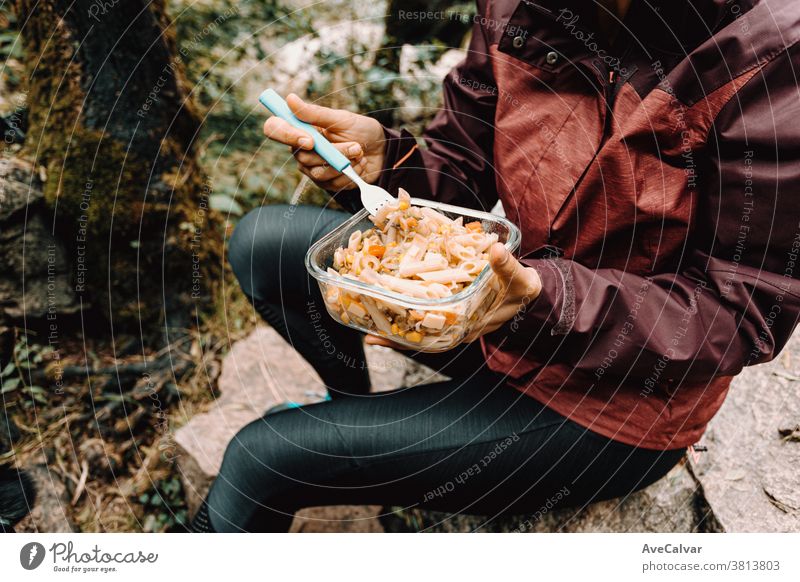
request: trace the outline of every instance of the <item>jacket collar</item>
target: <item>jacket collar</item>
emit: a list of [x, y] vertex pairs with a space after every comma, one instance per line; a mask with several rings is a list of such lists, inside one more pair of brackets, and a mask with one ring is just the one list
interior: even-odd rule
[[[760, 0], [632, 0], [631, 5], [623, 21], [616, 47], [623, 46], [626, 40], [654, 48], [660, 52], [686, 56], [694, 49], [737, 18], [741, 18], [757, 4]], [[582, 30], [587, 34], [593, 34], [599, 43], [613, 50], [600, 34], [597, 19], [597, 3], [584, 0], [522, 0], [521, 5], [526, 5], [541, 15], [547, 16], [563, 25], [569, 25], [572, 30]]]

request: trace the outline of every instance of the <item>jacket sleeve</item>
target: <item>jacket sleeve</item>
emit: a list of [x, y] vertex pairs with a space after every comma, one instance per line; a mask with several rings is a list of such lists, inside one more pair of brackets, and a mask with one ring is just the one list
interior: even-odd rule
[[[489, 211], [498, 200], [493, 164], [494, 122], [497, 97], [497, 90], [492, 71], [485, 28], [476, 23], [473, 28], [471, 39], [465, 59], [450, 72], [443, 81], [443, 105], [423, 134], [423, 143], [419, 143], [409, 132], [386, 129], [387, 151], [385, 166], [378, 183], [395, 195], [398, 187], [403, 187], [413, 196]], [[478, 8], [481, 14], [485, 3], [481, 1]]]
[[644, 277], [613, 269], [593, 269], [568, 259], [530, 259], [522, 262], [539, 270], [544, 287], [539, 297], [524, 308], [524, 313], [501, 329], [510, 348], [570, 365], [596, 380], [610, 376], [622, 379], [661, 382], [705, 381], [713, 377], [738, 374], [744, 366], [764, 362], [776, 356], [793, 333], [800, 311], [800, 289], [796, 279], [800, 273], [800, 205], [797, 198], [800, 188], [800, 94], [790, 75], [799, 64], [786, 53], [769, 63], [747, 83], [715, 119], [701, 168], [697, 214], [690, 250], [673, 271]]

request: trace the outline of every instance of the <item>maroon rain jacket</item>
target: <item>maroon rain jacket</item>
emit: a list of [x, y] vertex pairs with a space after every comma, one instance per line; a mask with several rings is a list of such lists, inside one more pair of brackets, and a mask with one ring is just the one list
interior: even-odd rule
[[523, 232], [520, 261], [541, 273], [543, 292], [500, 330], [481, 339], [489, 368], [507, 374], [513, 386], [580, 424], [617, 441], [653, 449], [673, 449], [696, 443], [727, 393], [731, 378], [746, 366], [773, 359], [793, 332], [799, 314], [800, 190], [800, 2], [796, 0], [634, 0], [612, 47], [597, 34], [596, 3], [579, 0], [481, 0], [467, 56], [444, 80], [444, 104], [419, 143], [407, 132], [388, 131], [388, 163], [380, 183], [392, 191], [401, 185], [413, 195], [488, 210], [500, 199], [508, 216]]

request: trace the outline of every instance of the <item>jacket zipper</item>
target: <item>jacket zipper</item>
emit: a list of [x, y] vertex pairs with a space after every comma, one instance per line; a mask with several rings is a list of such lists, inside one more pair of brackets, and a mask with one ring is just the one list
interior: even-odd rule
[[619, 76], [616, 70], [610, 69], [608, 75], [608, 83], [605, 88], [606, 113], [604, 122], [603, 135], [601, 139], [601, 147], [612, 132], [613, 127], [612, 126], [614, 102], [618, 92], [619, 85], [617, 82]]

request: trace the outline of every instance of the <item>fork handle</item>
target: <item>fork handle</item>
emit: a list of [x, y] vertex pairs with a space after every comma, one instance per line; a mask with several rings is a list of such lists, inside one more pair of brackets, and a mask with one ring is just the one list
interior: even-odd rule
[[259, 100], [272, 114], [286, 121], [294, 127], [310, 134], [314, 142], [314, 150], [332, 167], [341, 173], [351, 162], [329, 141], [313, 126], [298, 119], [294, 114], [284, 99], [272, 89], [267, 89], [260, 95]]

